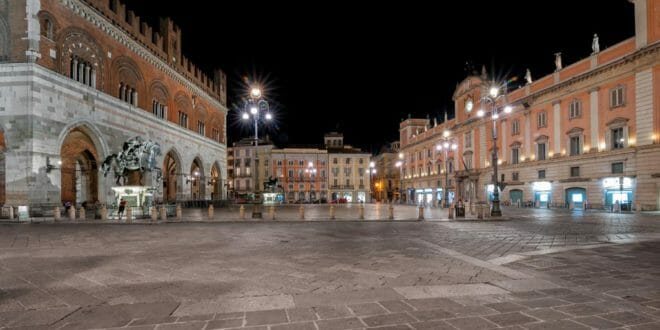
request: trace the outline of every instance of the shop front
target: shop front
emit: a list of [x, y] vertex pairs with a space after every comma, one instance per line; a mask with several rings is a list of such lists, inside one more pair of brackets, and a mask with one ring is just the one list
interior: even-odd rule
[[427, 189], [416, 189], [415, 192], [416, 196], [415, 201], [416, 199], [417, 204], [421, 205], [424, 204], [430, 205], [432, 203], [433, 199], [433, 189], [429, 188], [425, 188]]
[[585, 188], [576, 187], [572, 187], [565, 190], [565, 202], [567, 206], [571, 209], [585, 209], [587, 200], [586, 199], [587, 194]]
[[626, 211], [632, 210], [633, 196], [633, 179], [629, 177], [609, 177], [607, 178], [603, 178], [602, 183], [604, 191], [605, 207], [611, 209], [618, 204], [621, 210]]
[[523, 201], [523, 191], [519, 189], [512, 189], [514, 190], [510, 190], [509, 194], [510, 196], [510, 200], [512, 205], [522, 205]]
[[539, 181], [537, 182], [533, 182], [532, 187], [533, 192], [534, 196], [535, 207], [544, 208], [548, 208], [550, 207], [552, 187], [552, 183], [548, 181]]

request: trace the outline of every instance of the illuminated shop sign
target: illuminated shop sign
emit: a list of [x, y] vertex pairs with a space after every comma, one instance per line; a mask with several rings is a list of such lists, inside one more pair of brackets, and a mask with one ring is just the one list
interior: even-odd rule
[[603, 181], [603, 187], [607, 189], [632, 189], [632, 179], [627, 177], [623, 177], [623, 184], [621, 187], [620, 182], [620, 178], [616, 177], [612, 177], [614, 178], [604, 178]]
[[542, 181], [538, 182], [533, 182], [532, 187], [533, 190], [536, 191], [548, 191], [552, 190], [552, 186], [551, 182], [545, 181]]

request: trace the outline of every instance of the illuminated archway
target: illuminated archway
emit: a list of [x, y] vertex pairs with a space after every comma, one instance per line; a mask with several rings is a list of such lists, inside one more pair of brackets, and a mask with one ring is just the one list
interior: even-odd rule
[[218, 162], [214, 163], [212, 168], [211, 171], [210, 185], [212, 186], [211, 199], [214, 200], [218, 200], [222, 198], [222, 194], [221, 191], [222, 185], [220, 173], [220, 169], [217, 163]]
[[99, 155], [95, 144], [90, 136], [86, 133], [82, 127], [76, 127], [69, 131], [66, 135], [61, 146], [60, 152], [61, 160], [61, 202], [70, 202], [77, 206], [84, 202], [93, 203], [98, 200], [98, 163]]
[[204, 186], [206, 182], [204, 174], [203, 163], [199, 158], [195, 158], [191, 166], [189, 177], [187, 181], [191, 186], [191, 199], [193, 200], [204, 199], [205, 193], [205, 188]]
[[173, 202], [177, 200], [177, 196], [181, 193], [180, 183], [178, 178], [181, 172], [180, 158], [174, 149], [171, 149], [165, 156], [163, 166], [163, 200], [166, 202]]

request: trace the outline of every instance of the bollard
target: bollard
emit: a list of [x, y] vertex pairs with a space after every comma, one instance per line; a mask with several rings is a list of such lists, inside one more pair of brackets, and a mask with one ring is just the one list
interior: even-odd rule
[[477, 208], [477, 210], [478, 216], [477, 214], [478, 219], [483, 219], [484, 215], [484, 211], [485, 207], [483, 205], [479, 205]]
[[303, 205], [301, 203], [300, 209], [299, 207], [299, 212], [300, 218], [301, 220], [305, 220], [304, 214], [305, 210]]
[[75, 221], [75, 207], [73, 206], [72, 205], [69, 209], [68, 215], [70, 220]]
[[13, 206], [9, 206], [9, 219], [12, 220], [13, 220], [14, 216], [14, 211]]
[[176, 220], [178, 221], [182, 221], [182, 210], [180, 204], [177, 204], [176, 209]]
[[55, 221], [60, 221], [60, 209], [59, 207], [55, 207], [53, 213], [54, 222]]
[[165, 206], [163, 204], [160, 209], [160, 215], [161, 221], [167, 221], [167, 210]]
[[364, 220], [364, 205], [362, 204], [360, 204], [359, 209], [359, 220]]
[[128, 206], [130, 207], [126, 207], [126, 223], [132, 223], [132, 207]]
[[214, 208], [212, 204], [209, 204], [208, 213], [208, 217], [211, 219], [213, 219], [214, 215]]
[[453, 204], [450, 204], [448, 210], [448, 219], [454, 219], [454, 215], [455, 209]]
[[330, 218], [331, 220], [335, 220], [335, 209], [334, 205], [330, 205]]
[[424, 210], [423, 206], [420, 205], [419, 208], [418, 220], [424, 220]]
[[81, 207], [79, 211], [79, 220], [84, 221], [86, 218], [86, 213], [84, 212], [86, 212], [85, 208]]
[[390, 204], [388, 208], [389, 212], [389, 220], [394, 220], [394, 208], [392, 204]]
[[239, 209], [239, 217], [241, 220], [245, 219], [245, 210], [244, 205], [241, 205]]
[[275, 220], [275, 209], [273, 205], [271, 205], [269, 209], [269, 217], [272, 219], [270, 220]]
[[150, 207], [149, 212], [150, 212], [151, 222], [157, 222], [158, 216], [158, 215], [156, 207]]
[[108, 211], [106, 206], [104, 205], [102, 205], [100, 211], [101, 220], [104, 221], [108, 220]]

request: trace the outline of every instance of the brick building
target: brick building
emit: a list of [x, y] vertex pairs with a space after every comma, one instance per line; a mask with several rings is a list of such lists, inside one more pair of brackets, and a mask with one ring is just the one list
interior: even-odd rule
[[[70, 201], [79, 204], [85, 201], [113, 203], [114, 178], [101, 175], [99, 168], [106, 156], [121, 151], [122, 143], [136, 135], [160, 143], [162, 154], [157, 161], [164, 174], [162, 189], [154, 193], [154, 198], [166, 201], [225, 198], [226, 158], [226, 77], [219, 69], [210, 76], [205, 75], [181, 53], [182, 35], [177, 26], [167, 18], [160, 19], [159, 27], [151, 27], [116, 0], [0, 0], [0, 116], [2, 151], [0, 183], [0, 203], [12, 205], [30, 205], [36, 210]], [[144, 178], [142, 184], [149, 185], [152, 178]]]
[[[507, 184], [499, 196], [501, 201], [528, 203], [541, 207], [609, 207], [616, 203], [644, 210], [660, 209], [660, 170], [656, 167], [660, 160], [660, 0], [634, 0], [636, 36], [603, 50], [594, 42], [593, 52], [584, 59], [565, 67], [561, 63], [560, 54], [556, 59], [556, 72], [534, 81], [528, 76], [523, 87], [506, 91], [501, 83], [494, 82], [486, 74], [470, 76], [460, 83], [454, 93], [456, 118], [434, 126], [428, 119], [408, 119], [400, 124], [400, 136], [403, 165], [401, 169], [405, 198], [409, 201], [436, 201], [442, 198], [444, 186], [443, 170], [449, 170], [450, 179], [446, 189], [464, 200], [485, 201], [492, 198], [492, 179], [493, 127], [496, 127], [499, 180]], [[459, 147], [447, 154], [436, 149], [445, 131]], [[486, 103], [484, 97], [495, 84], [504, 94], [496, 103]], [[513, 108], [511, 114], [501, 111], [507, 104]]]

